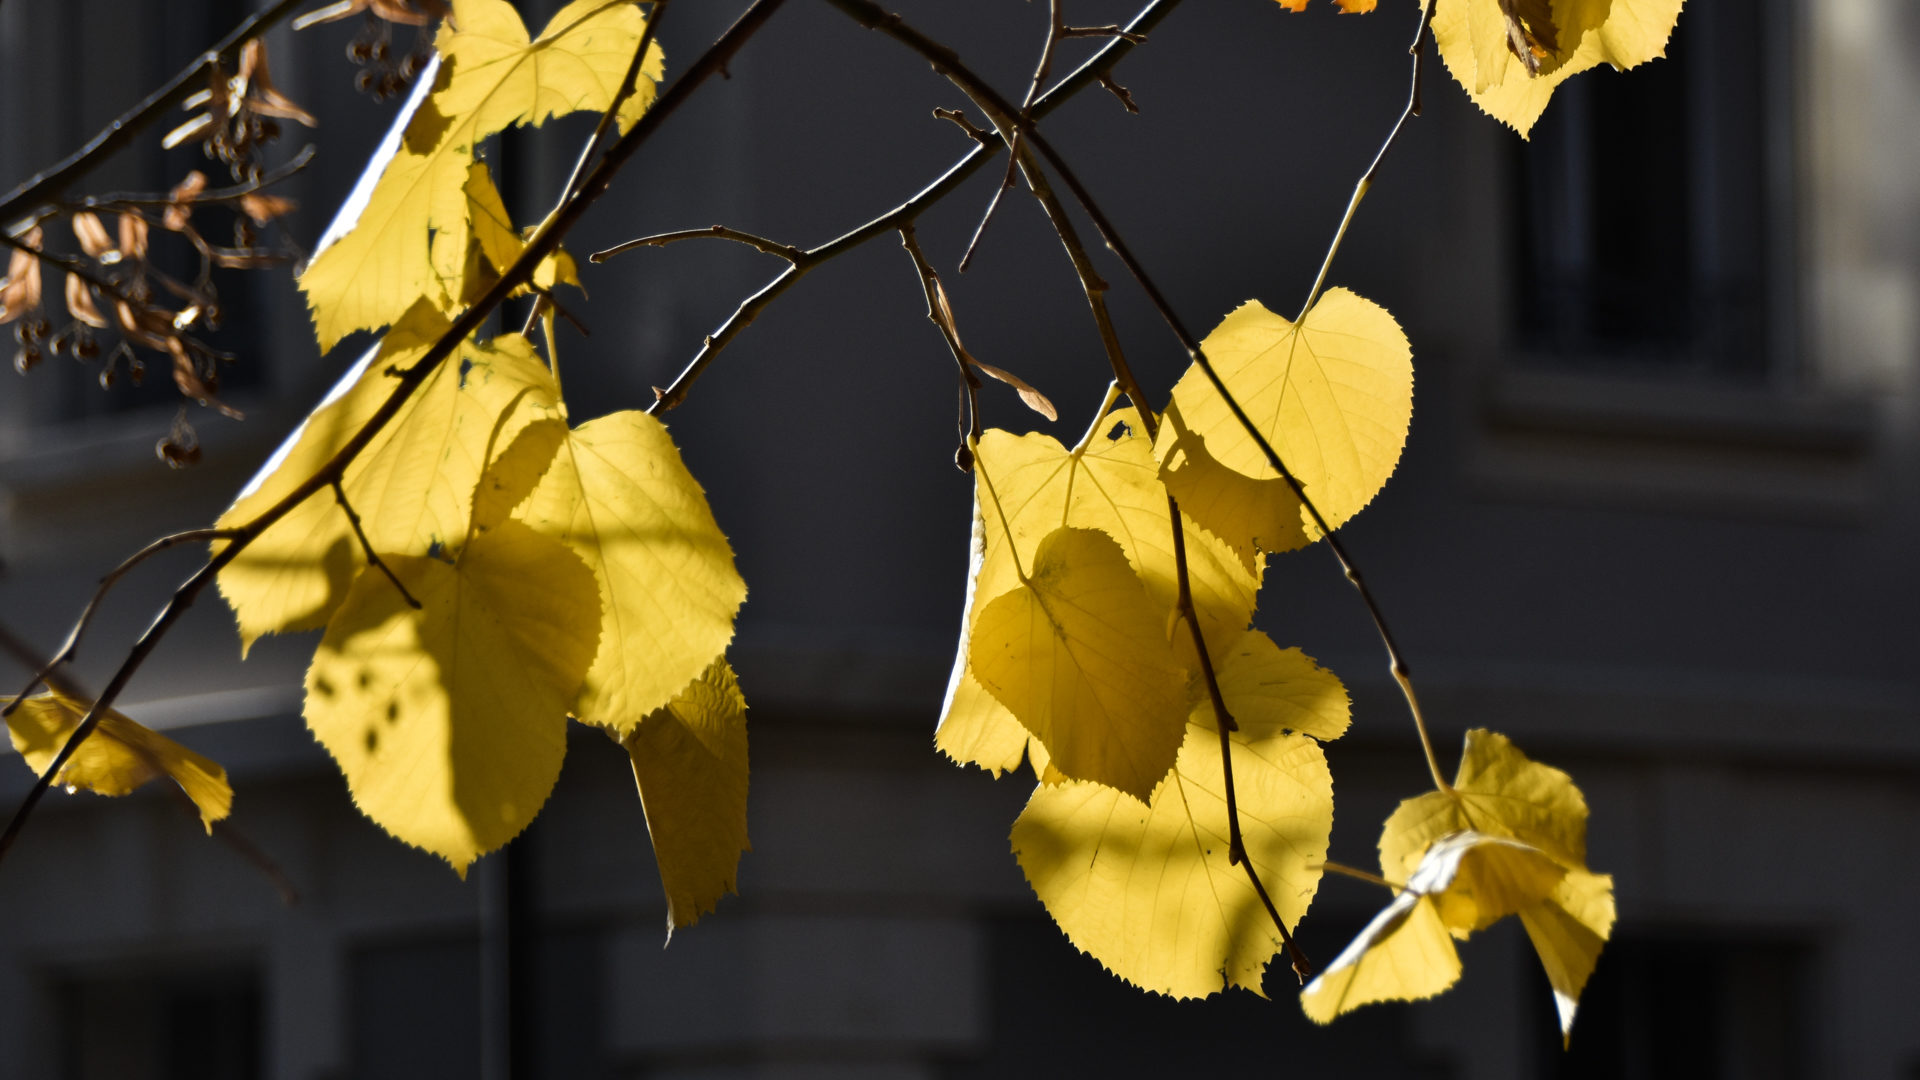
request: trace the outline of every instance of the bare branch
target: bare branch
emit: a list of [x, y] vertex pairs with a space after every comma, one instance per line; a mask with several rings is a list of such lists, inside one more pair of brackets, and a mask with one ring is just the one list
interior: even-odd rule
[[727, 240], [753, 247], [765, 253], [778, 256], [792, 264], [799, 265], [809, 261], [811, 256], [803, 249], [716, 224], [705, 229], [679, 230], [640, 237], [588, 255], [589, 262], [602, 263], [613, 256], [641, 247], [663, 247], [678, 241], [707, 238]]

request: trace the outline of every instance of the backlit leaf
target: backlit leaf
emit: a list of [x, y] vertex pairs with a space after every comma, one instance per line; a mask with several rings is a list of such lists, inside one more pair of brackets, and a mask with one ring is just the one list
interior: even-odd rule
[[[1252, 300], [1240, 306], [1207, 336], [1202, 346], [1214, 369], [1331, 527], [1336, 528], [1364, 508], [1395, 470], [1407, 434], [1412, 404], [1412, 359], [1404, 333], [1386, 310], [1343, 289], [1329, 289], [1297, 326]], [[1178, 381], [1155, 449], [1167, 487], [1194, 521], [1243, 552], [1291, 550], [1319, 537], [1311, 519], [1197, 364]]]
[[[104, 713], [91, 735], [76, 749], [53, 782], [70, 790], [84, 789], [108, 796], [126, 795], [157, 776], [166, 775], [181, 787], [198, 809], [207, 830], [230, 813], [233, 795], [223, 767], [111, 709]], [[55, 691], [24, 699], [6, 719], [13, 747], [36, 774], [44, 774], [88, 712], [88, 704]], [[4, 698], [0, 705], [10, 704], [16, 699]]]
[[663, 424], [645, 412], [625, 411], [598, 418], [572, 430], [521, 515], [531, 527], [566, 544], [592, 569], [598, 582], [604, 643], [571, 709], [579, 719], [625, 734], [701, 675], [732, 638], [734, 616], [747, 591], [734, 566], [730, 545], [714, 519], [700, 485], [687, 470]]
[[1390, 880], [1404, 880], [1419, 862], [1428, 846], [1444, 835], [1470, 830], [1495, 837], [1510, 837], [1529, 844], [1568, 868], [1584, 868], [1587, 809], [1583, 795], [1565, 772], [1530, 760], [1505, 736], [1482, 728], [1469, 730], [1452, 793], [1433, 791], [1402, 802], [1385, 824], [1380, 842], [1382, 874]]
[[744, 700], [732, 670], [722, 658], [664, 707], [649, 714], [621, 742], [630, 755], [668, 905], [668, 931], [691, 925], [713, 908], [721, 896], [734, 892], [739, 856], [750, 847], [747, 835], [748, 752]]
[[[1202, 704], [1192, 712], [1174, 771], [1158, 785], [1145, 808], [1112, 789], [1078, 780], [1038, 787], [1012, 830], [1013, 848], [1030, 883], [1070, 939], [1121, 977], [1149, 990], [1181, 998], [1206, 996], [1233, 985], [1261, 993], [1261, 973], [1283, 943], [1242, 869], [1227, 862], [1228, 832], [1219, 739], [1209, 706]], [[1299, 734], [1285, 734], [1286, 724], [1251, 700], [1227, 694], [1240, 730], [1230, 733], [1236, 791], [1246, 850], [1289, 928], [1304, 914], [1316, 890], [1332, 826], [1332, 780], [1319, 745]], [[1303, 658], [1294, 668], [1288, 699], [1317, 703], [1308, 710], [1329, 730], [1345, 727], [1346, 700], [1338, 681]]]
[[510, 519], [474, 537], [451, 562], [429, 556], [383, 556], [421, 608], [415, 611], [379, 571], [362, 572], [334, 616], [307, 672], [305, 713], [309, 727], [341, 767], [356, 803], [367, 816], [398, 838], [445, 858], [462, 874], [473, 860], [517, 835], [538, 813], [559, 774], [566, 743], [566, 711], [597, 649], [600, 623], [597, 590], [590, 570], [566, 547]]
[[[625, 0], [577, 0], [556, 13], [538, 39], [530, 40], [518, 14], [506, 0], [456, 0], [452, 22], [437, 41], [443, 59], [431, 97], [412, 116], [352, 227], [318, 252], [301, 278], [323, 351], [352, 331], [387, 326], [420, 296], [446, 304], [463, 296], [466, 246], [453, 239], [445, 252], [429, 252], [430, 239], [436, 231], [465, 237], [471, 206], [468, 184], [477, 144], [500, 130], [580, 110], [605, 110], [613, 101], [645, 26], [641, 8]], [[627, 125], [650, 103], [664, 65], [655, 42], [621, 121]]]
[[[1550, 977], [1564, 1034], [1570, 1033], [1578, 998], [1615, 921], [1611, 876], [1594, 874], [1587, 870], [1585, 835], [1588, 812], [1584, 797], [1565, 772], [1527, 759], [1505, 736], [1482, 729], [1469, 730], [1459, 771], [1450, 792], [1430, 792], [1402, 802], [1384, 826], [1380, 842], [1382, 874], [1396, 881], [1420, 868], [1445, 838], [1463, 833], [1518, 842], [1552, 863], [1562, 875], [1545, 901], [1517, 909]], [[1485, 913], [1478, 920], [1444, 907], [1451, 927], [1461, 936], [1500, 915]]]
[[1665, 47], [1675, 25], [1684, 0], [1554, 0], [1550, 5], [1544, 0], [1434, 0], [1432, 29], [1441, 57], [1454, 77], [1483, 110], [1525, 136], [1542, 113], [1556, 86], [1571, 76], [1605, 63], [1623, 70], [1665, 55]]
[[[1106, 415], [1072, 451], [1039, 432], [1020, 436], [996, 429], [985, 432], [976, 448], [982, 480], [976, 483], [976, 526], [960, 642], [935, 744], [955, 760], [973, 763], [996, 773], [1018, 766], [1026, 736], [1016, 720], [981, 688], [967, 665], [969, 628], [983, 604], [1018, 584], [1015, 558], [1006, 541], [1010, 529], [1022, 565], [1031, 565], [1040, 540], [1059, 525], [1100, 529], [1117, 540], [1160, 613], [1162, 639], [1178, 591], [1167, 497], [1136, 411], [1128, 407]], [[1236, 638], [1251, 617], [1262, 569], [1258, 557], [1242, 558], [1189, 520], [1185, 535], [1194, 602], [1207, 640], [1216, 644]], [[1173, 644], [1178, 657], [1191, 657], [1183, 630]], [[1003, 512], [1009, 528], [998, 524]]]
[[[441, 365], [346, 470], [342, 485], [376, 552], [415, 556], [461, 544], [468, 530], [473, 494], [490, 454], [499, 454], [526, 423], [558, 414], [551, 376], [522, 337], [507, 334], [483, 345], [469, 343]], [[237, 616], [244, 652], [261, 634], [309, 630], [325, 624], [366, 561], [360, 545], [331, 491], [313, 495], [273, 525], [220, 572], [219, 587]], [[379, 350], [343, 378], [328, 401], [305, 421], [217, 523], [222, 528], [243, 524], [306, 481], [353, 437], [393, 391], [396, 380], [387, 373], [417, 361], [447, 328], [445, 318], [422, 302], [388, 333]]]
[[1610, 878], [1564, 867], [1538, 849], [1519, 841], [1468, 831], [1445, 835], [1426, 850], [1405, 888], [1301, 994], [1306, 1015], [1320, 1023], [1365, 1004], [1386, 1000], [1410, 1000], [1433, 996], [1451, 986], [1460, 974], [1460, 961], [1450, 937], [1463, 939], [1509, 915], [1518, 914], [1543, 960], [1553, 986], [1564, 1035], [1570, 1032], [1578, 995], [1593, 967], [1613, 919]]
[[1050, 532], [1039, 544], [1026, 579], [981, 608], [972, 629], [968, 662], [982, 685], [1046, 746], [1056, 767], [1069, 776], [1109, 785], [1144, 801], [1173, 764], [1184, 732], [1186, 672], [1174, 663], [1163, 610], [1152, 602], [1117, 542], [1100, 530], [1062, 527]]

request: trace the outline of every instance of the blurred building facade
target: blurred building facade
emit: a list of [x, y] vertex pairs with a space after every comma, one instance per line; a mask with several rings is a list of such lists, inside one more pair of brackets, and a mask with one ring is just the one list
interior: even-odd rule
[[[1005, 839], [1030, 782], [954, 767], [930, 746], [964, 585], [970, 485], [953, 467], [953, 376], [906, 257], [886, 237], [812, 273], [739, 338], [668, 421], [729, 534], [752, 591], [732, 654], [752, 706], [752, 840], [735, 898], [662, 949], [664, 906], [623, 754], [585, 730], [540, 821], [464, 881], [362, 819], [298, 716], [308, 638], [264, 642], [241, 664], [227, 612], [209, 596], [144, 668], [123, 708], [225, 764], [236, 782], [235, 823], [299, 888], [298, 905], [160, 796], [50, 798], [0, 873], [0, 1073], [56, 1077], [971, 1077], [1281, 1068], [1365, 1076], [1909, 1078], [1920, 1074], [1920, 858], [1920, 677], [1911, 625], [1920, 597], [1920, 124], [1920, 12], [1903, 0], [1769, 0], [1690, 6], [1666, 62], [1568, 83], [1528, 143], [1478, 113], [1436, 62], [1415, 120], [1362, 210], [1332, 278], [1394, 311], [1416, 352], [1414, 429], [1398, 475], [1345, 533], [1394, 623], [1449, 759], [1467, 727], [1491, 726], [1577, 778], [1591, 802], [1591, 865], [1616, 876], [1621, 920], [1563, 1055], [1545, 983], [1517, 927], [1474, 940], [1460, 986], [1434, 1003], [1374, 1007], [1320, 1030], [1299, 1018], [1284, 971], [1257, 997], [1171, 1003], [1126, 988], [1054, 931], [1020, 876]], [[1404, 99], [1411, 4], [1359, 18], [1283, 14], [1271, 0], [1188, 0], [1117, 70], [1142, 115], [1092, 90], [1047, 125], [1190, 323], [1202, 328], [1249, 296], [1284, 311], [1304, 294], [1350, 190]], [[796, 0], [636, 160], [574, 247], [717, 222], [805, 246], [832, 238], [914, 193], [967, 147], [930, 109], [964, 104], [923, 63], [808, 0]], [[0, 399], [0, 620], [50, 649], [105, 569], [155, 534], [207, 524], [356, 352], [316, 357], [300, 299], [283, 272], [235, 286], [236, 424], [195, 411], [205, 462], [171, 473], [150, 452], [177, 413], [164, 394], [102, 393], [77, 370], [39, 369]], [[77, 144], [245, 13], [238, 0], [176, 5], [18, 0], [0, 7], [0, 143], [8, 185]], [[1041, 386], [1074, 436], [1107, 382], [1077, 284], [1036, 206], [1010, 195], [967, 276], [951, 272], [1000, 171], [993, 166], [920, 222], [974, 353]], [[734, 306], [781, 266], [745, 248], [683, 244], [590, 268], [579, 313], [593, 334], [563, 340], [574, 416], [645, 404]], [[1323, 552], [1274, 559], [1257, 624], [1340, 673], [1354, 695], [1354, 731], [1328, 751], [1336, 779], [1335, 859], [1371, 866], [1378, 824], [1426, 773], [1367, 619]], [[290, 234], [311, 245], [392, 113], [351, 92], [350, 24], [271, 36], [277, 82], [323, 119]], [[902, 3], [900, 9], [1008, 89], [1022, 86], [1045, 25], [1042, 5]], [[95, 684], [189, 566], [188, 555], [130, 579], [87, 641], [78, 672]], [[529, 222], [571, 166], [581, 123], [506, 147], [504, 188]], [[1148, 387], [1170, 387], [1185, 357], [1113, 266], [1120, 331]], [[1357, 882], [1328, 879], [1301, 933], [1311, 955], [1330, 959], [1383, 898]], [[681, 2], [662, 26], [671, 76], [744, 5]], [[86, 189], [165, 188], [199, 160], [146, 149]], [[1037, 418], [989, 391], [990, 422], [1025, 431]], [[1082, 0], [1074, 22], [1125, 21], [1132, 4]], [[0, 778], [9, 807], [30, 779], [16, 762]]]

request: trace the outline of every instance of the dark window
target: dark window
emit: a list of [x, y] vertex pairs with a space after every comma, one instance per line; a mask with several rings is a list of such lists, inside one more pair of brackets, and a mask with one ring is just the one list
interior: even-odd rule
[[1765, 72], [1767, 22], [1745, 5], [1704, 5], [1683, 13], [1665, 58], [1623, 74], [1602, 68], [1562, 83], [1528, 143], [1515, 142], [1518, 336], [1522, 351], [1532, 362], [1755, 378], [1765, 375], [1785, 358], [1767, 308], [1785, 233], [1778, 209], [1783, 192], [1768, 163], [1788, 137], [1785, 111], [1774, 107]]
[[1560, 1080], [1789, 1080], [1810, 1075], [1809, 1003], [1804, 992], [1812, 965], [1812, 951], [1802, 940], [1639, 935], [1619, 937], [1608, 945], [1582, 998], [1570, 1048], [1562, 1051], [1550, 990], [1537, 962], [1529, 955], [1529, 998], [1539, 1014], [1528, 1027], [1540, 1033], [1536, 1054], [1538, 1076]]
[[258, 973], [247, 967], [62, 977], [53, 982], [60, 1037], [60, 1076], [67, 1080], [252, 1080], [265, 1075], [262, 1063], [262, 995]]

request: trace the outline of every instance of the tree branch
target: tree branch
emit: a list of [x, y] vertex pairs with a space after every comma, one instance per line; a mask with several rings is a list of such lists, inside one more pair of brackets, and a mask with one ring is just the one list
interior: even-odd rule
[[304, 0], [279, 0], [272, 7], [251, 16], [166, 83], [116, 119], [66, 159], [26, 180], [0, 200], [0, 231], [37, 208], [37, 203], [52, 200], [173, 108], [198, 91], [205, 72], [215, 66], [232, 70], [245, 43], [263, 34], [294, 11]]
[[[650, 413], [678, 407], [709, 364], [769, 305], [810, 270], [917, 219], [920, 214], [952, 192], [1005, 146], [997, 135], [982, 133], [977, 145], [939, 177], [900, 205], [831, 241], [806, 251], [809, 259], [806, 270], [791, 265], [741, 302], [731, 316], [712, 334], [706, 337], [696, 354], [649, 408]], [[1132, 40], [1116, 38], [1035, 101], [1033, 117], [1043, 117], [1089, 85], [1097, 85], [1106, 72], [1136, 46]], [[1128, 29], [1142, 34], [1156, 27], [1182, 0], [1151, 0], [1128, 25]]]
[[[785, 0], [756, 0], [606, 153], [587, 176], [530, 237], [514, 262], [474, 305], [465, 310], [418, 362], [400, 372], [395, 390], [328, 462], [281, 500], [235, 530], [239, 535], [180, 585], [110, 678], [109, 682], [48, 769], [30, 791], [0, 837], [0, 860], [6, 855], [54, 777], [171, 628], [224, 567], [265, 530], [318, 491], [331, 486], [456, 347], [484, 324], [511, 292], [530, 279], [534, 270], [607, 189], [622, 166], [701, 85], [721, 70], [736, 51], [760, 29]], [[615, 100], [609, 111], [616, 111], [621, 103]]]

